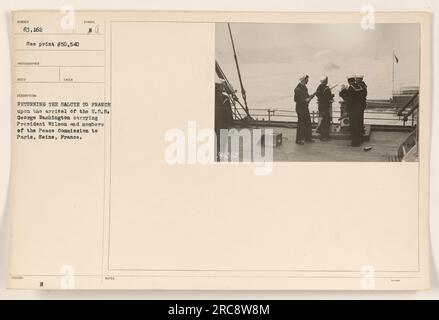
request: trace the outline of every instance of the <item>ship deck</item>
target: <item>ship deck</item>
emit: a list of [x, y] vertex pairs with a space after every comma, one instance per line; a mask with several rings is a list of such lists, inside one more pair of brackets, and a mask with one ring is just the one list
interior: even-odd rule
[[[408, 132], [376, 131], [372, 130], [369, 141], [365, 141], [361, 147], [353, 147], [349, 146], [350, 140], [344, 140], [334, 139], [324, 142], [316, 138], [314, 143], [307, 143], [304, 145], [295, 144], [296, 128], [291, 128], [273, 127], [273, 133], [282, 133], [282, 144], [273, 148], [273, 161], [283, 161], [324, 162], [328, 161], [353, 162], [384, 162], [396, 156], [398, 147], [405, 141], [409, 134]], [[371, 150], [365, 152], [364, 147], [371, 147]], [[242, 155], [242, 148], [240, 148], [240, 155]]]

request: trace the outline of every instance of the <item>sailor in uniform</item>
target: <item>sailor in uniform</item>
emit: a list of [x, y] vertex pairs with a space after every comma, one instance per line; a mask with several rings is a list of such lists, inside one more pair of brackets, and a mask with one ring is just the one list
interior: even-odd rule
[[224, 151], [227, 141], [221, 141], [221, 130], [226, 130], [232, 127], [233, 123], [233, 118], [232, 107], [230, 99], [225, 90], [226, 85], [226, 81], [216, 76], [215, 81], [215, 123], [216, 145], [216, 149], [217, 161], [222, 161], [222, 157], [224, 157]]
[[356, 77], [351, 75], [348, 79], [349, 86], [345, 93], [350, 124], [351, 140], [350, 146], [357, 147], [361, 145], [363, 141], [364, 131], [363, 123], [364, 115], [364, 100], [366, 95], [364, 87], [360, 84], [356, 82]]
[[367, 86], [365, 82], [364, 81], [364, 76], [362, 75], [357, 75], [355, 80], [363, 89], [361, 97], [362, 102], [363, 106], [363, 111], [361, 114], [361, 122], [363, 130], [363, 134], [364, 132], [364, 112], [367, 106]]
[[316, 95], [318, 100], [318, 104], [319, 118], [321, 118], [317, 131], [320, 135], [320, 140], [324, 141], [328, 141], [330, 139], [329, 135], [330, 127], [331, 117], [330, 110], [332, 101], [333, 103], [334, 94], [332, 94], [331, 90], [328, 85], [328, 77], [324, 75], [320, 82], [321, 82], [316, 91]]
[[304, 75], [299, 79], [300, 81], [296, 87], [294, 91], [294, 100], [296, 104], [296, 111], [298, 118], [298, 122], [296, 136], [296, 144], [302, 145], [306, 142], [315, 142], [312, 139], [312, 128], [310, 115], [308, 105], [313, 96], [309, 95], [307, 86], [305, 85], [308, 83], [309, 77], [308, 75]]

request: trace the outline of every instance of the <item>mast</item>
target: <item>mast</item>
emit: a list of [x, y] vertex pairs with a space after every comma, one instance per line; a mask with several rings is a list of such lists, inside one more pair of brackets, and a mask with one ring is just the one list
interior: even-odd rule
[[238, 75], [239, 80], [241, 89], [241, 93], [244, 101], [245, 109], [246, 113], [249, 114], [249, 112], [246, 97], [246, 92], [244, 88], [242, 80], [240, 71], [239, 66], [238, 60], [235, 48], [234, 42], [230, 25], [230, 23], [227, 23], [230, 36], [231, 40], [232, 48], [233, 48], [234, 56], [235, 61]]

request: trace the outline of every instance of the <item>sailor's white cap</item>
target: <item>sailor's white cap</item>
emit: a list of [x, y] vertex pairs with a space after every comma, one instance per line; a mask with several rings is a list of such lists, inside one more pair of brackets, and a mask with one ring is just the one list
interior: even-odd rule
[[328, 76], [325, 75], [321, 77], [320, 82], [322, 83], [328, 80]]
[[365, 75], [355, 75], [355, 79], [358, 80], [356, 79], [363, 80], [364, 76]]
[[301, 81], [303, 81], [309, 78], [310, 77], [306, 74], [304, 75], [300, 78], [298, 79]]

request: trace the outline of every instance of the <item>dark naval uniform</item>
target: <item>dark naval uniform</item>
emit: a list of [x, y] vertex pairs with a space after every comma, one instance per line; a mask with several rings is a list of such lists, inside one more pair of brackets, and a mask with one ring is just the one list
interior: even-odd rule
[[300, 143], [304, 141], [310, 141], [312, 137], [312, 128], [310, 115], [308, 107], [308, 102], [305, 100], [310, 97], [306, 85], [299, 83], [294, 91], [294, 100], [296, 103], [296, 111], [298, 118], [298, 122], [296, 136], [296, 143]]
[[351, 83], [346, 92], [347, 104], [347, 108], [349, 115], [350, 126], [351, 136], [351, 146], [360, 146], [363, 141], [364, 131], [363, 123], [364, 115], [364, 100], [366, 95], [365, 90], [363, 86], [357, 83]]
[[231, 127], [233, 122], [233, 118], [232, 107], [229, 99], [227, 95], [219, 88], [215, 88], [215, 130], [226, 129]]
[[319, 115], [322, 119], [320, 125], [317, 130], [321, 138], [328, 139], [329, 135], [331, 118], [330, 112], [331, 102], [334, 96], [331, 91], [331, 90], [327, 85], [322, 83], [317, 89], [316, 94], [318, 101], [318, 107]]

